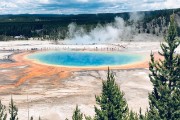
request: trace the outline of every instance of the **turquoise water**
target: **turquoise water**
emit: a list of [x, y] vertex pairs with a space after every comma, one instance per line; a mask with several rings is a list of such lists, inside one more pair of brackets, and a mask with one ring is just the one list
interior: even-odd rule
[[113, 53], [97, 52], [83, 52], [63, 51], [51, 51], [47, 52], [35, 53], [28, 56], [29, 60], [30, 59], [38, 60], [40, 62], [53, 65], [72, 66], [86, 67], [90, 67], [107, 66], [114, 66], [127, 64], [137, 62], [143, 60], [143, 58], [141, 55], [129, 54], [122, 54], [117, 52]]

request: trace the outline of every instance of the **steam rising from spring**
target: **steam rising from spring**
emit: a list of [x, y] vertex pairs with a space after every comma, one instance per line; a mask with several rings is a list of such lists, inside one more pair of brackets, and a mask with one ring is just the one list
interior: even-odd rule
[[153, 41], [161, 38], [155, 36], [155, 35], [143, 33], [139, 34], [137, 28], [136, 28], [138, 19], [139, 20], [142, 20], [144, 16], [143, 14], [135, 13], [131, 13], [130, 16], [129, 22], [131, 22], [134, 24], [129, 25], [120, 17], [115, 17], [114, 22], [103, 25], [99, 24], [88, 32], [82, 27], [77, 26], [77, 25], [78, 24], [74, 23], [69, 24], [68, 28], [68, 32], [67, 36], [65, 40], [70, 40], [70, 43], [81, 43], [85, 44], [98, 43], [108, 43], [124, 41], [137, 41], [148, 40]]
[[83, 43], [85, 40], [86, 44], [88, 42], [107, 42], [118, 41], [122, 40], [127, 39], [127, 40], [132, 38], [132, 33], [133, 35], [134, 28], [129, 26], [126, 26], [124, 21], [123, 19], [119, 17], [115, 17], [115, 21], [112, 23], [107, 24], [103, 26], [99, 24], [93, 29], [88, 33], [86, 33], [84, 29], [82, 27], [78, 27], [75, 23], [71, 23], [68, 27], [68, 39], [78, 42], [78, 43], [81, 42]]

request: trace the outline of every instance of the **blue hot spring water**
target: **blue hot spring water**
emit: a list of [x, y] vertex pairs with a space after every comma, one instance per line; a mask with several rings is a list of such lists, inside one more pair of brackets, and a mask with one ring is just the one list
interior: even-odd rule
[[92, 67], [109, 66], [115, 66], [127, 64], [137, 62], [143, 60], [143, 56], [139, 55], [131, 54], [124, 54], [116, 52], [112, 53], [98, 52], [89, 52], [65, 51], [47, 51], [49, 52], [44, 52], [36, 53], [29, 55], [28, 58], [31, 59], [36, 60], [43, 63], [54, 65], [58, 65], [76, 67]]

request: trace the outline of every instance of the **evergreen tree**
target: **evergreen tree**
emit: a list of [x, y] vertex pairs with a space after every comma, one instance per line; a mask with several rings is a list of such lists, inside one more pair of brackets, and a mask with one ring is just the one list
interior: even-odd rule
[[142, 114], [142, 109], [140, 107], [139, 114], [139, 120], [144, 120], [145, 119], [143, 115]]
[[88, 116], [84, 115], [85, 116], [85, 120], [94, 120], [90, 117], [92, 116]]
[[120, 91], [120, 89], [116, 83], [115, 84], [115, 79], [113, 73], [110, 73], [109, 69], [108, 67], [107, 81], [105, 81], [101, 84], [103, 84], [102, 89], [102, 94], [100, 96], [96, 96], [96, 103], [100, 106], [100, 110], [98, 107], [95, 107], [95, 119], [100, 120], [125, 120], [128, 116], [128, 107], [126, 101], [124, 97], [124, 93]]
[[76, 108], [73, 113], [72, 120], [82, 120], [83, 119], [83, 115], [78, 107], [78, 105], [76, 105]]
[[0, 120], [6, 120], [7, 116], [6, 109], [5, 105], [2, 104], [0, 99]]
[[33, 120], [33, 116], [31, 116], [30, 120]]
[[131, 110], [129, 114], [128, 120], [139, 120], [138, 117], [138, 115]]
[[145, 120], [148, 120], [148, 108], [147, 111], [145, 113]]
[[18, 115], [17, 117], [18, 113], [18, 107], [17, 109], [16, 105], [14, 105], [13, 99], [11, 95], [11, 101], [9, 105], [9, 106], [10, 120], [18, 120]]
[[150, 109], [148, 112], [148, 119], [153, 120], [176, 120], [180, 118], [180, 99], [179, 95], [180, 91], [180, 56], [176, 54], [175, 53], [175, 49], [179, 46], [180, 42], [180, 41], [177, 37], [177, 35], [176, 24], [174, 18], [174, 14], [173, 14], [170, 19], [170, 23], [167, 36], [165, 38], [165, 43], [162, 43], [161, 46], [162, 52], [159, 52], [160, 55], [164, 57], [164, 60], [155, 61], [153, 56], [155, 55], [151, 54], [151, 60], [149, 64], [149, 69], [151, 73], [149, 76], [152, 83], [154, 87], [152, 92], [153, 93], [149, 94], [149, 99]]

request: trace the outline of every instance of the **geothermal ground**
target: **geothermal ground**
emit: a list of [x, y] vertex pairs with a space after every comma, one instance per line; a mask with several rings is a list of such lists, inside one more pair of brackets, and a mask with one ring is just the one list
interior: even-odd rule
[[[149, 57], [151, 50], [155, 53], [160, 49], [160, 42], [124, 42], [113, 44], [100, 44], [86, 45], [82, 44], [78, 45], [69, 45], [62, 43], [57, 45], [47, 41], [18, 41], [14, 42], [1, 42], [0, 45], [0, 98], [4, 104], [8, 107], [9, 102], [12, 94], [15, 102], [19, 109], [18, 115], [20, 120], [22, 120], [28, 117], [28, 110], [29, 112], [29, 116], [33, 116], [36, 120], [40, 115], [43, 120], [63, 120], [66, 118], [71, 119], [71, 117], [76, 105], [79, 105], [80, 109], [84, 114], [94, 116], [95, 95], [100, 95], [102, 86], [102, 81], [106, 79], [107, 72], [107, 68], [70, 68], [50, 66], [45, 65], [36, 63], [32, 61], [27, 60], [25, 56], [35, 51], [30, 49], [38, 48], [38, 51], [45, 50], [53, 49], [64, 50], [75, 50], [106, 51], [110, 52], [117, 51], [124, 53], [128, 53], [141, 54], [147, 56], [147, 60], [137, 64], [110, 68], [115, 75], [116, 81], [125, 95], [129, 108], [138, 113], [140, 106], [144, 112], [148, 107], [148, 93], [152, 91], [152, 86], [148, 76], [149, 73], [148, 66]], [[156, 54], [155, 55], [157, 59], [161, 58]], [[178, 48], [177, 52], [179, 53], [180, 49]]]

